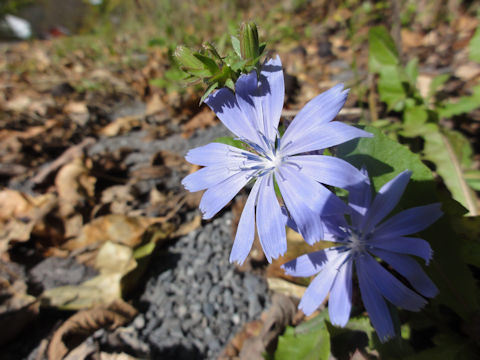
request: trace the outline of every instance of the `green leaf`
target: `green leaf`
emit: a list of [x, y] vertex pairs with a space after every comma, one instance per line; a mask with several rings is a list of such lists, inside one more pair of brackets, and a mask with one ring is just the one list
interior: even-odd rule
[[440, 87], [450, 78], [450, 75], [448, 74], [440, 74], [432, 79], [429, 89], [428, 98], [430, 98], [435, 95], [435, 94]]
[[201, 98], [200, 101], [199, 105], [201, 105], [205, 100], [218, 86], [219, 85], [218, 82], [214, 82], [209, 86]]
[[277, 349], [274, 356], [274, 360], [289, 360], [293, 359], [312, 360], [325, 360], [329, 359], [330, 353], [330, 336], [324, 321], [324, 315], [320, 315], [296, 327], [287, 327], [284, 334], [279, 337]]
[[458, 132], [447, 130], [446, 129], [441, 132], [433, 132], [424, 135], [425, 143], [424, 150], [425, 158], [431, 161], [435, 164], [437, 173], [441, 176], [445, 184], [455, 200], [459, 202], [469, 211], [471, 215], [477, 215], [478, 213], [476, 196], [469, 186], [464, 176], [464, 169], [468, 169], [471, 164], [472, 149], [468, 141], [463, 135]]
[[478, 85], [473, 88], [473, 92], [472, 96], [461, 97], [458, 102], [454, 103], [450, 102], [443, 105], [443, 108], [438, 109], [440, 116], [447, 118], [465, 113], [468, 113], [480, 107], [480, 85]]
[[243, 142], [239, 140], [237, 140], [232, 137], [228, 136], [223, 136], [225, 137], [220, 137], [215, 139], [214, 142], [221, 143], [235, 147], [242, 149], [246, 148], [245, 147]]
[[477, 191], [480, 191], [480, 171], [478, 170], [468, 170], [464, 172], [464, 176], [467, 182], [471, 188]]
[[427, 110], [422, 106], [413, 106], [415, 107], [406, 108], [403, 117], [403, 130], [401, 133], [402, 136], [411, 137], [421, 136], [427, 132], [438, 129], [436, 125], [432, 124], [428, 124], [433, 126], [427, 126], [428, 115]]
[[471, 40], [469, 44], [469, 59], [473, 61], [478, 62], [480, 63], [480, 28], [479, 26], [476, 30], [474, 35]]
[[193, 55], [203, 63], [204, 67], [208, 69], [211, 75], [212, 75], [219, 71], [219, 68], [216, 62], [211, 58], [205, 55], [201, 54], [197, 52]]
[[395, 44], [388, 31], [383, 25], [370, 28], [369, 33], [369, 71], [376, 73], [380, 72], [384, 66], [395, 66], [399, 64], [399, 60], [397, 50]]
[[203, 64], [194, 54], [189, 48], [180, 45], [176, 49], [173, 56], [174, 56], [175, 60], [183, 67], [190, 70], [191, 69], [195, 69], [199, 70], [204, 68]]
[[416, 87], [416, 82], [418, 75], [419, 72], [418, 67], [418, 58], [414, 58], [408, 62], [405, 68], [405, 72], [408, 78], [408, 80], [412, 87]]
[[[400, 202], [399, 207], [406, 208], [432, 203], [438, 201], [434, 179], [432, 173], [421, 161], [419, 155], [413, 153], [406, 147], [390, 139], [374, 127], [369, 126], [364, 129], [374, 134], [374, 138], [366, 138], [356, 139], [341, 145], [337, 149], [337, 155], [359, 168], [363, 165], [367, 167], [376, 191], [383, 185], [403, 170], [408, 169], [412, 171], [411, 180]], [[445, 216], [434, 224], [420, 235], [431, 244], [434, 252], [434, 258], [427, 270], [440, 291], [434, 301], [448, 306], [465, 319], [469, 318], [478, 308], [476, 285], [471, 273], [460, 255], [458, 244], [454, 240], [459, 236], [453, 232], [449, 217]], [[443, 209], [446, 213], [452, 212], [451, 208], [456, 208], [456, 202], [451, 199]]]
[[236, 37], [232, 35], [231, 38], [231, 40], [232, 46], [234, 50], [238, 57], [241, 57], [240, 42], [240, 40]]
[[231, 78], [228, 78], [225, 82], [225, 86], [229, 88], [233, 91], [235, 91], [235, 84]]
[[386, 136], [379, 130], [372, 126], [368, 126], [364, 129], [373, 134], [373, 138], [363, 138], [352, 140], [337, 147], [337, 156], [345, 160], [359, 168], [365, 165], [373, 182], [375, 190], [378, 191], [383, 185], [401, 172], [407, 169], [412, 171], [411, 181], [416, 182], [420, 187], [418, 194], [411, 194], [407, 191], [404, 198], [409, 198], [409, 195], [414, 195], [411, 203], [416, 206], [423, 200], [425, 204], [436, 198], [433, 187], [425, 183], [433, 180], [432, 174], [429, 168], [422, 163], [419, 155], [411, 152], [406, 146], [402, 145]]
[[380, 75], [378, 83], [378, 91], [380, 96], [380, 100], [386, 103], [389, 109], [402, 110], [404, 106], [404, 101], [406, 100], [407, 96], [406, 90], [402, 80], [400, 69], [398, 66], [383, 66], [380, 70]]

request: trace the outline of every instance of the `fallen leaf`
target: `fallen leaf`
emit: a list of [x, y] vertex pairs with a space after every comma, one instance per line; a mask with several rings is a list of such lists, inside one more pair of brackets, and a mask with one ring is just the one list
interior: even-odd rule
[[10, 241], [28, 241], [33, 231], [41, 236], [49, 226], [43, 222], [44, 217], [53, 209], [56, 203], [56, 197], [52, 194], [47, 194], [36, 196], [31, 196], [15, 190], [5, 189], [0, 192], [0, 255], [5, 253], [8, 249]]
[[200, 215], [196, 215], [192, 221], [185, 223], [182, 224], [172, 235], [173, 237], [177, 237], [186, 235], [188, 234], [196, 229], [201, 226], [201, 223], [202, 219]]
[[39, 184], [44, 182], [50, 175], [56, 171], [61, 167], [66, 164], [70, 162], [74, 159], [80, 156], [85, 148], [95, 143], [95, 138], [87, 137], [80, 143], [67, 149], [62, 155], [46, 167], [41, 170], [31, 181], [35, 184]]
[[9, 325], [0, 327], [0, 345], [3, 345], [13, 339], [38, 315], [39, 305], [35, 298], [27, 294], [27, 288], [25, 275], [21, 267], [13, 263], [5, 262], [0, 259], [0, 323]]
[[96, 257], [95, 263], [95, 267], [100, 274], [89, 280], [75, 286], [70, 285], [57, 287], [52, 289], [48, 289], [41, 295], [40, 299], [43, 306], [51, 306], [63, 309], [74, 310], [88, 308], [97, 305], [104, 305], [122, 297], [122, 292], [121, 281], [122, 277], [130, 271], [136, 268], [137, 263], [134, 257], [133, 251], [130, 247], [110, 242], [106, 242], [100, 249]]
[[85, 102], [70, 102], [65, 105], [65, 106], [63, 110], [66, 114], [83, 114], [87, 113], [88, 115], [88, 110], [87, 106]]
[[263, 325], [259, 335], [253, 337], [247, 338], [244, 342], [241, 350], [239, 356], [240, 359], [251, 360], [264, 360], [263, 354], [266, 352], [272, 352], [275, 347], [278, 340], [278, 336], [283, 332], [286, 326], [291, 324], [296, 314], [296, 304], [288, 297], [282, 294], [274, 293], [271, 306], [267, 311]]
[[99, 135], [107, 136], [111, 137], [126, 133], [132, 129], [132, 128], [137, 127], [141, 125], [141, 120], [142, 116], [134, 115], [132, 116], [119, 117], [99, 131]]
[[160, 95], [156, 92], [147, 103], [146, 108], [146, 115], [148, 116], [153, 115], [165, 109], [166, 107], [165, 103], [161, 100]]
[[156, 223], [142, 231], [142, 233], [136, 236], [136, 242], [126, 245], [117, 243], [121, 238], [116, 238], [117, 242], [105, 241], [96, 254], [93, 266], [98, 270], [99, 275], [76, 286], [62, 286], [47, 290], [41, 295], [40, 300], [42, 305], [68, 310], [76, 310], [90, 307], [101, 304], [107, 304], [117, 299], [121, 299], [123, 295], [127, 293], [137, 286], [147, 267], [151, 254], [159, 242], [168, 239], [173, 230], [172, 225], [167, 222]]
[[159, 220], [154, 218], [133, 217], [117, 214], [111, 214], [94, 219], [83, 227], [78, 237], [69, 241], [64, 244], [64, 248], [71, 251], [85, 248], [90, 245], [95, 244], [101, 244], [108, 241], [125, 245], [131, 247], [135, 247], [141, 243], [141, 236], [148, 226]]
[[76, 157], [73, 161], [63, 166], [59, 171], [55, 179], [55, 183], [58, 193], [59, 198], [60, 212], [62, 216], [68, 216], [76, 212], [76, 208], [85, 206], [94, 195], [96, 178], [91, 176], [83, 158], [81, 157]]
[[301, 299], [305, 292], [306, 288], [305, 286], [298, 285], [283, 279], [279, 278], [272, 278], [267, 278], [268, 287], [269, 289], [278, 293], [281, 293], [288, 296], [298, 298], [296, 299]]
[[204, 129], [208, 127], [213, 126], [217, 123], [215, 119], [215, 114], [208, 107], [204, 107], [201, 111], [194, 116], [186, 123], [182, 127], [182, 137], [186, 138], [190, 138], [196, 130], [200, 129]]
[[112, 353], [101, 352], [100, 355], [100, 360], [135, 360], [138, 358], [135, 358], [125, 353]]
[[409, 49], [414, 48], [422, 46], [422, 45], [424, 41], [424, 37], [421, 33], [412, 31], [406, 28], [402, 28], [401, 31], [401, 35], [403, 50], [406, 51], [411, 50]]
[[480, 75], [480, 64], [478, 64], [473, 62], [469, 62], [467, 63], [459, 66], [455, 69], [454, 74], [456, 76], [461, 79], [465, 81], [468, 81], [474, 79]]
[[75, 345], [80, 343], [89, 336], [99, 329], [104, 328], [109, 330], [113, 330], [131, 320], [137, 313], [135, 308], [121, 300], [116, 300], [108, 306], [98, 306], [92, 309], [80, 311], [68, 319], [56, 330], [48, 347], [47, 353], [49, 360], [60, 360], [64, 358]]

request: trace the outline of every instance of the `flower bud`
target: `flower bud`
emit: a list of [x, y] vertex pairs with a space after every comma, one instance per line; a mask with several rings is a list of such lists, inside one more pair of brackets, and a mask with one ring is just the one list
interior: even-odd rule
[[198, 58], [194, 56], [193, 52], [189, 48], [180, 45], [176, 49], [174, 55], [175, 58], [178, 62], [186, 71], [191, 70], [197, 70], [205, 68], [203, 64]]
[[259, 41], [257, 27], [255, 23], [251, 22], [249, 23], [243, 23], [240, 30], [240, 48], [242, 59], [246, 60], [249, 59], [256, 59], [260, 55], [259, 46]]

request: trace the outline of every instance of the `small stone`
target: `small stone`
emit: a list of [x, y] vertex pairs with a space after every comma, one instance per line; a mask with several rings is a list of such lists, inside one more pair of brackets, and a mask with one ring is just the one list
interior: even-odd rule
[[215, 310], [214, 306], [210, 303], [204, 303], [203, 308], [203, 313], [209, 318], [214, 316], [215, 312]]
[[134, 320], [133, 324], [136, 329], [143, 329], [145, 326], [145, 316], [144, 318], [143, 314], [139, 314]]

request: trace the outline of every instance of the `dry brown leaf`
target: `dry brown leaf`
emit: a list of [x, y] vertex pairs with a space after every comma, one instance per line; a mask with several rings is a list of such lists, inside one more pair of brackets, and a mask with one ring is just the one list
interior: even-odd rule
[[204, 129], [208, 127], [212, 126], [216, 124], [215, 115], [206, 105], [203, 109], [182, 126], [182, 137], [187, 138], [191, 137], [194, 132], [199, 129]]
[[269, 289], [276, 292], [299, 299], [304, 295], [306, 288], [305, 286], [298, 285], [280, 278], [274, 278], [268, 277], [267, 281]]
[[455, 69], [454, 74], [456, 76], [461, 79], [465, 81], [468, 81], [474, 79], [480, 75], [480, 65], [476, 63], [472, 62], [470, 62], [461, 65]]
[[76, 212], [75, 208], [83, 206], [88, 203], [89, 199], [93, 198], [94, 194], [96, 178], [89, 175], [89, 171], [82, 157], [76, 157], [73, 161], [63, 166], [59, 171], [55, 179], [55, 184], [58, 192], [60, 209], [60, 214], [63, 216], [68, 216]]
[[100, 206], [107, 204], [109, 205], [110, 212], [114, 214], [128, 214], [132, 209], [132, 204], [135, 200], [135, 196], [133, 191], [133, 187], [130, 183], [126, 185], [118, 185], [109, 187], [102, 192], [101, 198], [101, 202]]
[[285, 279], [296, 284], [302, 285], [304, 286], [309, 284], [308, 279], [286, 275], [284, 271], [281, 267], [283, 264], [309, 252], [321, 250], [330, 246], [330, 243], [325, 241], [319, 241], [312, 246], [305, 242], [301, 235], [289, 228], [287, 230], [287, 244], [288, 242], [287, 252], [282, 256], [272, 261], [267, 268], [267, 273], [266, 271], [267, 278], [280, 278]]
[[272, 298], [272, 305], [267, 311], [263, 325], [259, 335], [254, 337], [247, 338], [244, 342], [241, 350], [239, 356], [240, 359], [249, 360], [264, 359], [263, 354], [266, 352], [271, 352], [275, 348], [278, 337], [284, 330], [287, 325], [291, 324], [296, 314], [296, 304], [288, 297], [282, 294], [275, 293]]
[[61, 360], [71, 349], [73, 344], [79, 344], [86, 338], [97, 330], [101, 328], [112, 330], [130, 321], [137, 313], [135, 308], [121, 300], [116, 300], [107, 307], [103, 306], [99, 306], [89, 310], [80, 311], [65, 321], [57, 330], [54, 334], [48, 348], [47, 352], [49, 360]]
[[100, 355], [100, 360], [135, 360], [138, 358], [135, 358], [125, 353], [111, 353], [101, 352]]
[[141, 243], [141, 236], [148, 226], [158, 221], [156, 218], [132, 217], [118, 214], [111, 214], [94, 219], [83, 227], [78, 237], [67, 242], [63, 246], [68, 250], [76, 250], [85, 248], [90, 245], [95, 244], [101, 244], [108, 241], [125, 245], [131, 247], [135, 247]]
[[31, 322], [38, 314], [38, 303], [34, 297], [27, 294], [27, 288], [25, 276], [21, 268], [13, 263], [5, 262], [0, 259], [0, 323], [9, 325], [0, 327], [0, 346], [5, 344], [21, 332], [23, 328]]
[[65, 105], [65, 106], [63, 110], [66, 114], [83, 114], [87, 113], [88, 115], [88, 110], [87, 106], [85, 102], [70, 102]]
[[62, 166], [70, 162], [81, 155], [85, 147], [87, 147], [95, 143], [95, 138], [87, 137], [80, 143], [67, 149], [64, 153], [47, 167], [41, 170], [32, 180], [33, 183], [37, 184], [41, 183], [51, 174], [58, 170]]
[[141, 121], [142, 116], [134, 115], [132, 116], [119, 117], [99, 131], [99, 134], [105, 136], [115, 136], [126, 133], [133, 128], [141, 125]]
[[166, 107], [165, 103], [163, 102], [158, 93], [155, 93], [147, 103], [146, 108], [146, 115], [148, 116], [153, 115], [165, 109]]
[[10, 241], [24, 241], [28, 240], [33, 232], [40, 234], [44, 233], [45, 229], [47, 225], [43, 223], [43, 218], [52, 210], [56, 203], [56, 197], [52, 194], [41, 195], [36, 197], [27, 195], [15, 190], [5, 189], [0, 192], [0, 255], [6, 252]]
[[218, 360], [228, 360], [234, 358], [238, 358], [238, 355], [240, 352], [246, 339], [257, 336], [260, 334], [263, 325], [263, 321], [259, 320], [254, 320], [243, 325], [242, 329], [238, 332], [231, 341], [227, 344], [222, 352], [219, 356]]
[[42, 295], [40, 299], [43, 305], [57, 307], [63, 309], [73, 310], [87, 308], [101, 304], [108, 304], [113, 301], [122, 297], [122, 277], [137, 267], [137, 263], [134, 257], [133, 249], [127, 246], [117, 244], [110, 242], [106, 242], [100, 249], [95, 259], [95, 268], [99, 271], [99, 275], [78, 285], [68, 285], [46, 290]]
[[418, 47], [422, 45], [424, 41], [424, 37], [421, 33], [412, 31], [408, 29], [404, 28], [402, 28], [401, 32], [401, 36], [403, 49], [404, 51], [408, 51], [409, 49]]
[[177, 237], [186, 235], [188, 234], [196, 229], [201, 226], [201, 223], [202, 219], [200, 215], [196, 215], [192, 221], [185, 223], [182, 224], [172, 235], [173, 237]]

